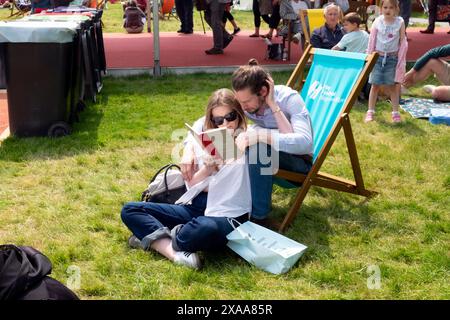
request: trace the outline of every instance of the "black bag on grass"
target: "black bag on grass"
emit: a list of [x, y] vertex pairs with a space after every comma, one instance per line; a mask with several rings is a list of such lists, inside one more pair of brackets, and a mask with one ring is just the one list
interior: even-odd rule
[[182, 176], [180, 167], [174, 164], [169, 164], [162, 167], [153, 177], [150, 181], [148, 187], [144, 191], [141, 196], [141, 201], [147, 202], [166, 203], [172, 204], [182, 196], [186, 191], [186, 187]]
[[48, 258], [40, 252], [31, 247], [10, 245], [0, 245], [0, 300], [79, 300], [79, 298], [68, 288], [58, 281], [48, 276], [51, 272], [52, 266]]

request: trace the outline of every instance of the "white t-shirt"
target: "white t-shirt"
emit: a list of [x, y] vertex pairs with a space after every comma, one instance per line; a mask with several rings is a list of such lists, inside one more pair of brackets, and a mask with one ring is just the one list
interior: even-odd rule
[[205, 212], [205, 216], [224, 217], [238, 217], [246, 213], [250, 213], [252, 208], [252, 202], [248, 167], [245, 155], [240, 158], [224, 165], [220, 169], [216, 174], [210, 177], [208, 192], [207, 204]]
[[386, 24], [383, 14], [375, 19], [372, 28], [377, 28], [376, 48], [375, 46], [376, 51], [389, 53], [392, 52], [397, 52], [399, 48], [400, 38], [400, 30], [403, 23], [403, 18], [397, 16], [392, 24]]

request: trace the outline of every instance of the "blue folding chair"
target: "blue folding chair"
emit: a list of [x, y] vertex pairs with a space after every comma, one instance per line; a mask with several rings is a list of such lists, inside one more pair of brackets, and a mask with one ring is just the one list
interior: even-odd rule
[[[349, 116], [351, 109], [363, 87], [376, 61], [377, 53], [369, 55], [357, 53], [348, 53], [339, 51], [319, 49], [313, 49], [309, 44], [288, 81], [287, 85], [297, 90], [301, 90], [301, 95], [310, 114], [313, 129], [314, 147], [313, 165], [311, 171], [306, 175], [279, 169], [276, 177], [301, 185], [298, 191], [293, 204], [286, 215], [279, 229], [281, 233], [289, 226], [296, 215], [309, 189], [313, 185], [368, 197], [373, 196], [375, 192], [367, 190], [364, 185]], [[355, 182], [343, 178], [324, 173], [319, 171], [341, 128], [343, 128], [353, 171]], [[312, 63], [305, 81], [302, 80], [306, 65], [312, 57]]]

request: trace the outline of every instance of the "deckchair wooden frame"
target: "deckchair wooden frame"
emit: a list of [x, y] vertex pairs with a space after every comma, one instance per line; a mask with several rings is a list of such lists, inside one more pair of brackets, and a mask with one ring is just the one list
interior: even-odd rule
[[[28, 14], [31, 10], [31, 6], [30, 5], [30, 9], [26, 10], [21, 10], [19, 7], [19, 5], [16, 0], [11, 0], [10, 3], [11, 7], [10, 8], [10, 16], [8, 17], [19, 16], [24, 16]], [[14, 12], [14, 9], [18, 10], [16, 11], [18, 12]], [[31, 1], [30, 4], [31, 5]]]
[[[310, 171], [307, 175], [292, 172], [280, 169], [276, 176], [283, 179], [301, 184], [295, 197], [294, 202], [286, 215], [279, 229], [281, 233], [290, 225], [297, 214], [309, 190], [313, 185], [367, 197], [375, 196], [376, 192], [365, 189], [354, 138], [351, 127], [349, 114], [376, 61], [377, 52], [367, 56], [365, 65], [350, 93], [345, 102], [339, 118], [335, 123]], [[353, 181], [325, 173], [319, 171], [342, 127], [343, 129], [348, 150], [355, 181]], [[313, 57], [315, 49], [309, 44], [286, 84], [296, 90], [300, 90], [303, 85], [303, 75], [307, 62]]]

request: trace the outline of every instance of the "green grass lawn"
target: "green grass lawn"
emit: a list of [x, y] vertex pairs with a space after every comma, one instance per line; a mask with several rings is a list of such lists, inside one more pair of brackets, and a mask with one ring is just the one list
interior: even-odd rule
[[[450, 251], [450, 180], [449, 127], [414, 119], [403, 113], [404, 123], [393, 126], [390, 121], [390, 105], [379, 102], [376, 123], [363, 124], [366, 105], [356, 105], [350, 115], [366, 186], [380, 194], [368, 201], [360, 197], [317, 188], [310, 190], [303, 208], [285, 235], [308, 246], [308, 250], [289, 273], [277, 276], [258, 270], [230, 251], [203, 254], [205, 268], [195, 271], [173, 264], [156, 253], [129, 249], [126, 242], [130, 233], [120, 220], [120, 209], [126, 201], [138, 200], [149, 179], [159, 167], [171, 161], [171, 152], [177, 142], [171, 133], [202, 115], [209, 95], [214, 89], [230, 86], [230, 75], [200, 75], [169, 75], [157, 80], [147, 77], [123, 78], [106, 78], [98, 103], [89, 105], [80, 115], [80, 122], [74, 124], [74, 134], [59, 139], [39, 138], [8, 138], [0, 145], [0, 242], [32, 246], [46, 254], [53, 263], [52, 276], [64, 283], [73, 278], [73, 267], [80, 271], [80, 287], [74, 291], [83, 299], [450, 299]], [[344, 139], [341, 133], [324, 165], [324, 171], [351, 179], [352, 175]], [[276, 188], [273, 197], [274, 215], [281, 218], [291, 202], [294, 191]], [[374, 266], [381, 271], [381, 289], [368, 289]], [[276, 83], [285, 83], [290, 73], [274, 73]], [[414, 93], [424, 94], [419, 88]]]

